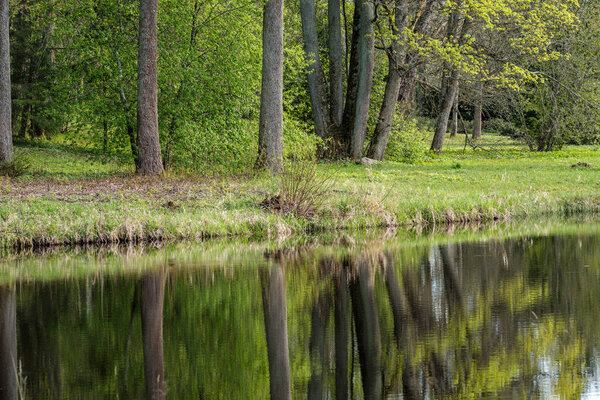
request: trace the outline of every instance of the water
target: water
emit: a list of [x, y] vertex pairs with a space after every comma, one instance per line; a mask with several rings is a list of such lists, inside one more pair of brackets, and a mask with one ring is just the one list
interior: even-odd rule
[[169, 399], [266, 399], [272, 390], [277, 399], [290, 390], [294, 399], [353, 399], [584, 398], [600, 397], [600, 306], [600, 236], [580, 234], [461, 244], [402, 246], [388, 242], [328, 251], [255, 252], [245, 264], [234, 262], [217, 267], [206, 267], [204, 262], [189, 260], [180, 266], [158, 251], [158, 268], [130, 273], [84, 274], [74, 278], [16, 280], [0, 289], [0, 386], [6, 389], [0, 398], [55, 399], [127, 399], [160, 398], [162, 392]]

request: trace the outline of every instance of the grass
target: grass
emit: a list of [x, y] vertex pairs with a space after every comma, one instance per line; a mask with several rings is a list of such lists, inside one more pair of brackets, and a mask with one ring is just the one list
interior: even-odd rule
[[[428, 226], [458, 223], [482, 223], [492, 221], [596, 213], [600, 210], [600, 148], [595, 146], [575, 146], [545, 154], [529, 152], [524, 146], [503, 137], [487, 134], [480, 143], [486, 151], [463, 150], [464, 136], [449, 140], [441, 156], [429, 155], [421, 162], [412, 164], [387, 162], [371, 166], [357, 165], [351, 162], [325, 163], [319, 166], [320, 173], [330, 176], [332, 187], [311, 219], [288, 214], [274, 213], [259, 205], [263, 200], [277, 193], [277, 181], [265, 175], [213, 178], [172, 176], [154, 180], [134, 176], [126, 157], [113, 157], [60, 145], [18, 145], [15, 154], [27, 156], [33, 168], [27, 175], [16, 178], [0, 178], [0, 246], [9, 249], [58, 245], [193, 240], [217, 237], [241, 236], [254, 239], [281, 238], [303, 234], [344, 229], [353, 231], [379, 227]], [[570, 167], [578, 162], [590, 163], [591, 167]]]

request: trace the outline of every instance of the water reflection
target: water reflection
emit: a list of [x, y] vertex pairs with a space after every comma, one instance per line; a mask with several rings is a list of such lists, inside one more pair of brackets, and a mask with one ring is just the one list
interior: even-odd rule
[[265, 258], [266, 267], [221, 270], [162, 268], [132, 279], [128, 277], [24, 284], [0, 289], [0, 398], [17, 398], [21, 385], [26, 398], [76, 398], [219, 399], [274, 398], [342, 399], [525, 398], [578, 398], [597, 394], [599, 365], [597, 341], [600, 327], [596, 312], [600, 286], [600, 237], [590, 236], [548, 237], [498, 242], [406, 248], [382, 245], [319, 256], [278, 255]]

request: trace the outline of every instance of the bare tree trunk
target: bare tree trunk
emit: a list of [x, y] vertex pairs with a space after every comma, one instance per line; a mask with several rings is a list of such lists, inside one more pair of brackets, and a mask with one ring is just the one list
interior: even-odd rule
[[374, 279], [370, 266], [366, 260], [360, 260], [358, 268], [358, 276], [356, 281], [351, 284], [352, 308], [355, 319], [358, 348], [364, 392], [364, 398], [367, 400], [378, 400], [382, 398], [383, 388], [381, 365], [381, 341], [377, 306], [375, 298]]
[[157, 95], [158, 91], [157, 76], [157, 26], [158, 0], [140, 0], [139, 36], [138, 67], [137, 142], [139, 157], [139, 173], [143, 175], [160, 175], [163, 171], [158, 126], [158, 110]]
[[430, 149], [439, 153], [442, 149], [447, 129], [447, 127], [456, 94], [458, 90], [458, 82], [459, 74], [458, 70], [454, 67], [448, 81], [448, 86], [444, 93], [441, 101], [441, 105], [436, 124], [436, 127], [431, 147]]
[[273, 174], [280, 170], [283, 156], [283, 0], [268, 0], [264, 7], [263, 26], [263, 55], [259, 136], [259, 142], [257, 166], [261, 168], [267, 167]]
[[341, 13], [340, 0], [328, 0], [328, 47], [330, 67], [330, 118], [333, 125], [339, 129], [342, 123], [344, 100], [343, 86], [344, 64], [344, 60], [341, 30]]
[[329, 137], [329, 130], [331, 123], [329, 112], [327, 106], [326, 91], [324, 87], [324, 76], [319, 55], [319, 47], [316, 23], [316, 16], [314, 0], [300, 0], [300, 9], [305, 53], [308, 65], [307, 72], [308, 81], [315, 131], [318, 136], [324, 139]]
[[12, 115], [10, 67], [9, 17], [9, 0], [0, 0], [0, 165], [12, 162], [13, 158], [12, 129]]
[[456, 137], [458, 133], [458, 116], [459, 94], [459, 90], [457, 90], [453, 104], [452, 119], [452, 129], [450, 137]]
[[372, 140], [371, 141], [367, 155], [370, 158], [377, 160], [383, 160], [393, 123], [400, 88], [402, 81], [400, 73], [395, 64], [390, 58], [389, 63], [389, 71], [383, 99], [379, 116]]
[[272, 268], [269, 276], [263, 277], [262, 288], [263, 306], [269, 365], [270, 383], [270, 395], [272, 400], [291, 400], [291, 390], [287, 323], [286, 291], [285, 286], [284, 272], [281, 266], [276, 266]]
[[473, 138], [476, 140], [480, 138], [482, 133], [482, 113], [483, 91], [483, 82], [479, 82], [477, 92], [476, 100], [474, 110]]
[[355, 0], [355, 15], [353, 25], [353, 31], [352, 44], [346, 101], [343, 118], [342, 130], [348, 155], [355, 159], [360, 159], [363, 153], [371, 95], [374, 61], [374, 33], [373, 29], [374, 11], [373, 3], [367, 0]]
[[[447, 129], [449, 119], [453, 104], [458, 91], [459, 79], [460, 73], [456, 67], [452, 67], [450, 75], [442, 84], [440, 110], [438, 115], [434, 137], [432, 141], [431, 150], [440, 153], [442, 149]], [[457, 8], [452, 13], [449, 18], [447, 34], [449, 38], [458, 37], [458, 44], [463, 45], [472, 22], [469, 18], [463, 18], [462, 26], [459, 30], [459, 19], [461, 18], [459, 8]]]
[[18, 386], [17, 369], [18, 365], [17, 352], [16, 308], [15, 291], [3, 286], [0, 290], [0, 398], [8, 400], [16, 400], [19, 398], [18, 393]]
[[142, 332], [144, 363], [144, 373], [146, 385], [146, 400], [162, 400], [166, 398], [166, 392], [164, 374], [163, 349], [163, 316], [164, 290], [166, 278], [166, 274], [163, 270], [157, 273], [151, 273], [142, 277], [141, 288], [141, 310]]

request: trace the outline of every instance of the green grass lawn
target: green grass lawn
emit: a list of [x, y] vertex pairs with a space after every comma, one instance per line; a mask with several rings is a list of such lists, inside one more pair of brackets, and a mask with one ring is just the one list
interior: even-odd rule
[[[593, 214], [600, 210], [600, 148], [596, 146], [571, 146], [552, 153], [531, 153], [522, 145], [504, 137], [486, 134], [479, 144], [486, 150], [464, 149], [464, 135], [448, 140], [445, 151], [440, 156], [429, 154], [417, 164], [386, 162], [371, 166], [359, 165], [349, 162], [325, 163], [319, 165], [319, 172], [330, 177], [331, 186], [313, 217], [306, 218], [274, 212], [259, 206], [262, 200], [277, 193], [278, 181], [266, 175], [215, 177], [168, 176], [162, 179], [149, 179], [134, 176], [126, 157], [110, 157], [61, 145], [18, 145], [16, 155], [27, 155], [31, 165], [30, 172], [18, 178], [0, 178], [0, 245], [7, 248], [58, 244], [130, 242], [236, 236], [259, 238], [278, 238], [337, 229], [360, 230], [377, 227], [420, 226], [455, 223], [481, 223], [494, 220], [512, 220], [525, 217], [540, 218], [570, 214]], [[591, 163], [590, 167], [570, 167], [578, 162]]]

